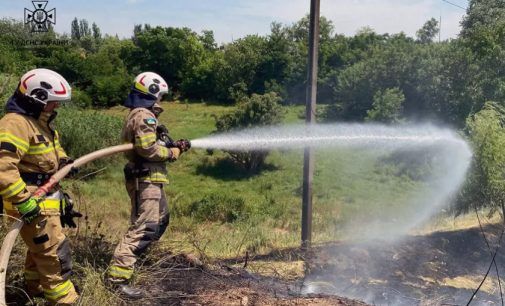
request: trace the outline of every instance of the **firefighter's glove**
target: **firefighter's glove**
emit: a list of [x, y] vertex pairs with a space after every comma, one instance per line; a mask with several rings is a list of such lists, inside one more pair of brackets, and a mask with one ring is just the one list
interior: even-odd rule
[[170, 148], [170, 147], [174, 147], [174, 143], [173, 139], [169, 136], [169, 132], [165, 125], [158, 125], [156, 129], [156, 134], [157, 132], [158, 139], [162, 141], [165, 147]]
[[76, 218], [81, 218], [83, 215], [79, 212], [74, 210], [73, 201], [67, 193], [63, 193], [64, 199], [64, 205], [65, 203], [63, 210], [60, 214], [60, 219], [62, 226], [63, 227], [67, 226], [70, 228], [75, 228], [78, 226], [77, 225], [73, 219]]
[[185, 152], [189, 150], [191, 147], [191, 142], [189, 140], [185, 139], [180, 139], [175, 142], [175, 146], [180, 149], [181, 152]]
[[30, 223], [40, 215], [41, 210], [39, 206], [40, 199], [34, 197], [30, 197], [30, 198], [23, 202], [15, 204], [18, 211], [21, 216], [21, 218], [26, 224]]
[[[73, 159], [69, 158], [63, 158], [59, 160], [58, 170], [59, 170], [68, 165], [73, 163], [74, 161]], [[75, 176], [79, 171], [78, 168], [72, 167], [69, 173], [68, 174], [69, 177]]]
[[159, 134], [165, 134], [169, 135], [169, 133], [168, 129], [163, 125], [161, 124], [156, 127], [156, 132]]

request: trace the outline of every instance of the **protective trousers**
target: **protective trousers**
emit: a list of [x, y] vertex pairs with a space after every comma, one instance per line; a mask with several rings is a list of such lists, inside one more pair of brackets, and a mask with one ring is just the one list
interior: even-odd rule
[[134, 269], [134, 265], [138, 258], [147, 248], [153, 242], [159, 240], [168, 227], [169, 219], [168, 203], [164, 192], [162, 184], [143, 182], [138, 183], [139, 189], [137, 194], [134, 180], [127, 180], [126, 184], [126, 188], [131, 200], [132, 208], [130, 222], [130, 227], [116, 248], [114, 253], [109, 271], [109, 276], [115, 279], [129, 280], [132, 276]]
[[70, 305], [78, 299], [78, 295], [72, 283], [69, 279], [72, 272], [71, 254], [69, 241], [63, 232], [59, 215], [41, 215], [29, 224], [25, 224], [22, 228], [20, 234], [28, 248], [25, 265], [25, 279], [28, 293], [33, 296], [37, 296], [43, 293], [45, 297], [51, 305]]

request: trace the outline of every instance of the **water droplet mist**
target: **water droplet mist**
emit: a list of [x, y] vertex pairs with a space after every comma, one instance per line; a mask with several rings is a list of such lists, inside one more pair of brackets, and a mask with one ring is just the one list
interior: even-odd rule
[[408, 230], [423, 222], [447, 204], [451, 196], [458, 191], [464, 180], [471, 161], [472, 154], [468, 145], [461, 137], [451, 130], [430, 125], [409, 125], [396, 127], [373, 124], [315, 124], [313, 125], [298, 125], [257, 128], [221, 134], [214, 135], [201, 139], [192, 140], [192, 147], [199, 148], [217, 149], [238, 151], [279, 149], [286, 150], [297, 150], [310, 146], [314, 148], [350, 148], [360, 150], [374, 150], [385, 154], [402, 150], [412, 150], [429, 148], [439, 156], [438, 168], [434, 170], [429, 181], [429, 190], [423, 193], [422, 198], [413, 198], [405, 205], [413, 209], [407, 216], [402, 215], [394, 224], [386, 224], [380, 220], [375, 221], [367, 226], [367, 233], [360, 233], [363, 238], [393, 238], [406, 234]]

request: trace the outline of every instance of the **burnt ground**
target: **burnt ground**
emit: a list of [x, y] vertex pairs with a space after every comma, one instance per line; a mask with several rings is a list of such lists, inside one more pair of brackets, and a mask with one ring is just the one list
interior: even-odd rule
[[[492, 256], [478, 227], [459, 231], [439, 232], [423, 236], [411, 236], [398, 243], [388, 243], [380, 240], [365, 244], [336, 243], [316, 248], [310, 264], [310, 270], [305, 280], [305, 292], [332, 293], [361, 299], [373, 305], [466, 305], [483, 278], [492, 261]], [[498, 280], [496, 276], [496, 267], [493, 266], [488, 278], [470, 305], [502, 305]], [[501, 227], [489, 225], [483, 230], [494, 252], [501, 234]], [[502, 283], [505, 278], [505, 250], [500, 249], [495, 258]]]
[[[252, 274], [243, 268], [230, 265], [230, 261], [222, 262], [209, 266], [194, 264], [194, 260], [182, 255], [166, 257], [150, 267], [143, 278], [139, 280], [138, 285], [146, 290], [152, 298], [127, 304], [136, 305], [238, 305], [242, 306], [251, 305], [357, 305], [367, 305], [362, 302], [326, 294], [319, 294], [301, 295], [301, 281], [289, 282], [278, 278], [261, 276]], [[157, 285], [153, 287], [153, 278]]]

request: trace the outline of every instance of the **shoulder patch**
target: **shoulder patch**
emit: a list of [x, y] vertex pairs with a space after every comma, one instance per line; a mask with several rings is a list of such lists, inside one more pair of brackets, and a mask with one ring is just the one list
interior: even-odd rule
[[148, 118], [143, 120], [145, 121], [144, 122], [149, 125], [156, 125], [157, 121], [155, 118]]

